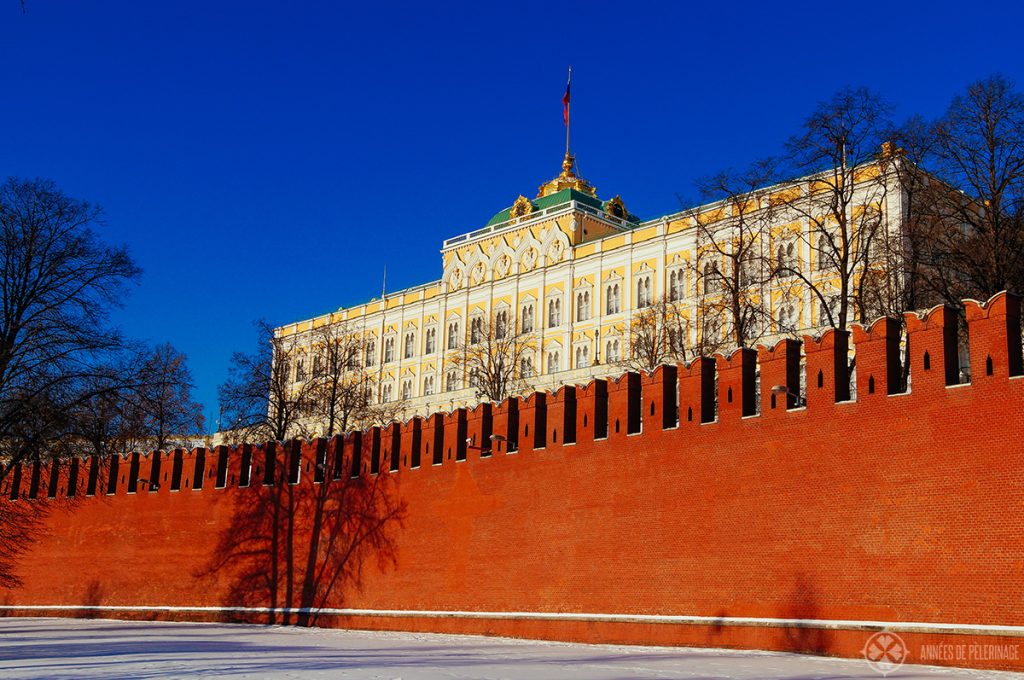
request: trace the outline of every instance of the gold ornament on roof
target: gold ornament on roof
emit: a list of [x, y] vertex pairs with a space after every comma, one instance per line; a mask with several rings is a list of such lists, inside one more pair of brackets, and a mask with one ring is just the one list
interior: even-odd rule
[[537, 198], [548, 196], [564, 189], [573, 189], [596, 198], [596, 188], [574, 172], [575, 162], [575, 157], [567, 152], [562, 163], [562, 172], [554, 179], [540, 186]]
[[618, 218], [627, 219], [629, 214], [620, 196], [617, 195], [606, 202], [604, 208], [606, 213]]
[[534, 208], [533, 204], [525, 196], [520, 195], [514, 203], [510, 211], [510, 218], [518, 218], [528, 215], [533, 212]]

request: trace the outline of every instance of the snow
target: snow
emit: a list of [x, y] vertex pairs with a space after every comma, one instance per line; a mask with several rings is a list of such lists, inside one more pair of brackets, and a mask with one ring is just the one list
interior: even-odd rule
[[[483, 637], [217, 624], [38, 618], [0, 618], [0, 678], [165, 678], [188, 677], [277, 678], [339, 678], [357, 680], [429, 680], [538, 679], [623, 680], [627, 678], [683, 679], [808, 680], [815, 678], [876, 680], [882, 677], [860, 660], [835, 659], [782, 653], [708, 649], [571, 644]], [[907, 665], [888, 678], [1024, 678], [1024, 674], [988, 672]]]

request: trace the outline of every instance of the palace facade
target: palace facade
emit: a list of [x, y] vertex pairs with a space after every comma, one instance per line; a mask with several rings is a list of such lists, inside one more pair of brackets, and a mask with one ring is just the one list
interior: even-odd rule
[[[603, 201], [593, 186], [576, 174], [573, 156], [566, 154], [560, 175], [542, 185], [533, 200], [522, 195], [479, 229], [443, 241], [441, 279], [275, 329], [287, 348], [291, 377], [297, 386], [316, 377], [319, 365], [316, 329], [328, 324], [344, 324], [346, 331], [361, 334], [365, 348], [357, 369], [374, 375], [374, 400], [401, 403], [405, 417], [474, 404], [480, 400], [459, 354], [474, 343], [484, 322], [529, 337], [529, 345], [515, 367], [529, 390], [551, 389], [563, 384], [584, 384], [592, 378], [619, 373], [630, 359], [633, 328], [638, 315], [653, 305], [670, 303], [685, 322], [685, 345], [697, 346], [711, 334], [731, 345], [731, 319], [707, 273], [725, 273], [730, 265], [720, 252], [739, 216], [765, 215], [769, 222], [758, 230], [758, 267], [774, 267], [787, 261], [795, 275], [756, 279], [749, 296], [764, 312], [750, 344], [766, 344], [835, 324], [836, 304], [831, 302], [833, 317], [810, 287], [840, 290], [838, 271], [824, 264], [815, 243], [826, 217], [814, 217], [816, 187], [832, 180], [817, 174], [758, 190], [746, 197], [746, 207], [726, 200], [644, 221], [633, 215], [618, 195]], [[882, 221], [885, 236], [899, 233], [905, 197], [886, 146], [876, 160], [851, 169], [850, 212], [853, 229], [870, 214]], [[709, 223], [723, 235], [715, 249], [709, 244]], [[704, 314], [705, 323], [688, 323]]]

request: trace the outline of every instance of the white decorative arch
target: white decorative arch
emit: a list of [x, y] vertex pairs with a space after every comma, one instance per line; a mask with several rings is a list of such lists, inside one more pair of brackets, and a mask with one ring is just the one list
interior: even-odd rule
[[510, 247], [502, 243], [493, 248], [488, 264], [488, 271], [492, 280], [503, 278], [510, 274], [517, 260], [516, 254]]
[[566, 258], [571, 244], [568, 236], [557, 227], [553, 227], [549, 231], [543, 238], [541, 251], [544, 255], [546, 264], [550, 265], [559, 263]]
[[541, 256], [541, 243], [531, 235], [527, 234], [520, 241], [515, 250], [514, 257], [514, 261], [518, 266], [518, 271], [523, 272], [530, 271], [535, 268], [539, 264]]

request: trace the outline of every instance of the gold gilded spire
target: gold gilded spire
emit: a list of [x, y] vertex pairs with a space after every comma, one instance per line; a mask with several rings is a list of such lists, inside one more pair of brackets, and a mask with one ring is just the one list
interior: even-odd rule
[[557, 177], [539, 187], [538, 198], [548, 196], [564, 189], [574, 189], [596, 198], [596, 189], [588, 182], [575, 174], [575, 157], [567, 151], [562, 163], [562, 171]]

